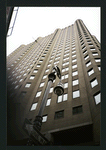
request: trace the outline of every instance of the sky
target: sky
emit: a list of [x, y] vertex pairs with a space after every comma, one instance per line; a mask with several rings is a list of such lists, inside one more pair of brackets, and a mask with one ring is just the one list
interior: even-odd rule
[[[101, 8], [99, 7], [19, 7], [17, 16], [13, 30], [13, 31], [11, 36], [7, 37], [6, 42], [6, 52], [7, 56], [12, 52], [17, 49], [20, 45], [24, 44], [25, 45], [29, 44], [33, 42], [39, 37], [44, 37], [52, 33], [58, 28], [62, 29], [63, 28], [67, 27], [70, 25], [74, 24], [77, 19], [81, 19], [84, 23], [92, 35], [95, 35], [99, 42], [100, 42], [101, 34], [100, 32], [101, 28], [100, 23], [101, 25]], [[11, 20], [10, 26], [12, 26], [13, 21]]]

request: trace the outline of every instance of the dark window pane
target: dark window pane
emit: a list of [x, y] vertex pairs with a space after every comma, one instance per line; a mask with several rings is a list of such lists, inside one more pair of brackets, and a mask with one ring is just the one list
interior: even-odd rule
[[55, 113], [55, 119], [62, 118], [64, 117], [64, 110], [56, 112]]
[[76, 106], [78, 107], [73, 107], [73, 114], [77, 114], [82, 112], [82, 106]]
[[20, 97], [24, 97], [26, 94], [27, 93], [23, 91], [22, 93], [21, 91]]

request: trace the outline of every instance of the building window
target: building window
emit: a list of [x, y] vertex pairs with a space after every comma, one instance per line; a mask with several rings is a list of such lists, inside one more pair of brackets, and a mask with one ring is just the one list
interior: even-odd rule
[[65, 54], [64, 57], [69, 56], [69, 52], [68, 54]]
[[63, 79], [67, 79], [68, 78], [68, 74], [64, 75], [60, 78], [63, 80]]
[[76, 71], [72, 73], [72, 76], [78, 75], [78, 71]]
[[60, 102], [62, 102], [62, 95], [60, 96], [58, 96], [58, 101], [57, 99], [58, 104]]
[[50, 64], [47, 66], [50, 67], [52, 65]]
[[68, 88], [68, 83], [65, 83], [64, 86], [64, 88]]
[[25, 71], [21, 71], [20, 74], [24, 72]]
[[75, 59], [73, 60], [72, 61], [72, 62], [76, 62], [78, 60]]
[[95, 94], [94, 97], [96, 105], [100, 103], [101, 101], [101, 93], [99, 92]]
[[62, 69], [62, 72], [68, 71], [69, 69], [70, 68], [66, 68]]
[[47, 106], [49, 106], [51, 102], [51, 99], [48, 99], [46, 105]]
[[99, 54], [97, 52], [93, 52], [92, 54], [93, 56], [97, 56]]
[[72, 50], [75, 50], [75, 47], [73, 47]]
[[18, 84], [17, 87], [16, 85], [14, 89], [16, 89], [20, 86]]
[[82, 113], [82, 105], [80, 106], [74, 107], [72, 108], [73, 114], [73, 115], [77, 114]]
[[56, 61], [56, 62], [53, 63], [55, 64], [60, 63], [58, 62], [60, 61]]
[[25, 88], [29, 88], [31, 85], [31, 83], [27, 83], [25, 86]]
[[48, 76], [46, 75], [42, 77], [44, 78], [42, 79], [44, 79]]
[[75, 51], [72, 51], [72, 55], [73, 54], [77, 51], [73, 50]]
[[50, 89], [49, 93], [52, 93], [53, 91], [53, 87], [51, 88]]
[[79, 80], [77, 79], [78, 80], [73, 80], [73, 86], [78, 85], [79, 84]]
[[55, 60], [59, 59], [61, 57], [56, 57]]
[[40, 67], [40, 64], [39, 64], [35, 67]]
[[85, 54], [87, 53], [87, 50], [86, 50], [82, 53]]
[[59, 103], [63, 101], [67, 101], [68, 98], [68, 94], [66, 94], [58, 96], [57, 103]]
[[81, 97], [80, 96], [80, 91], [78, 90], [76, 91], [74, 91], [73, 94], [73, 98]]
[[42, 83], [41, 82], [40, 87], [43, 87], [44, 85], [44, 83]]
[[27, 69], [28, 72], [30, 69]]
[[63, 101], [66, 101], [68, 98], [68, 94], [64, 94], [63, 97]]
[[11, 84], [16, 84], [18, 82], [16, 81], [15, 81]]
[[92, 42], [90, 45], [89, 43], [89, 46], [93, 46]]
[[11, 76], [8, 76], [9, 79]]
[[68, 62], [64, 63], [63, 62], [63, 66], [68, 65], [70, 63]]
[[96, 86], [97, 84], [98, 86], [98, 82], [96, 78], [90, 81], [91, 85], [92, 88]]
[[87, 47], [83, 46], [82, 49], [83, 50]]
[[101, 61], [100, 58], [95, 58], [96, 63], [97, 62], [100, 62]]
[[72, 48], [75, 47], [75, 43], [74, 45], [73, 43]]
[[89, 43], [91, 43], [91, 40], [86, 41]]
[[85, 45], [84, 44], [84, 43], [85, 42], [81, 43], [81, 46]]
[[41, 95], [41, 91], [39, 91], [38, 93], [37, 91], [36, 97], [39, 97]]
[[48, 72], [50, 70], [48, 69], [44, 72]]
[[39, 63], [42, 63], [43, 61], [44, 60], [40, 60]]
[[89, 60], [86, 64], [86, 68], [87, 67], [91, 65], [91, 62]]
[[26, 73], [22, 76], [26, 76], [27, 73]]
[[99, 65], [98, 67], [99, 71], [101, 71], [101, 67]]
[[45, 115], [41, 118], [43, 118], [42, 121], [42, 122], [46, 122], [47, 120], [47, 115]]
[[25, 96], [27, 92], [23, 91], [22, 91], [20, 95], [20, 97], [24, 97]]
[[33, 72], [33, 73], [37, 73], [38, 71], [36, 68]]
[[69, 50], [65, 50], [65, 53], [69, 52]]
[[75, 57], [77, 55], [72, 55], [72, 57]]
[[83, 58], [86, 60], [90, 57], [88, 55]]
[[93, 68], [91, 68], [88, 72], [88, 74], [89, 76], [93, 74], [94, 72]]
[[77, 64], [72, 66], [73, 70], [75, 68], [77, 68]]
[[35, 77], [36, 76], [30, 76], [30, 78], [32, 81]]
[[30, 111], [35, 110], [37, 106], [38, 103], [34, 103], [31, 108]]
[[65, 58], [63, 60], [65, 61], [69, 59], [69, 57]]
[[64, 110], [59, 111], [55, 112], [55, 117], [53, 118], [57, 119], [65, 117], [64, 116]]
[[24, 79], [20, 79], [19, 82], [22, 82], [23, 80]]
[[15, 71], [11, 72], [14, 73], [15, 73]]
[[52, 62], [52, 60], [48, 61], [51, 62]]
[[95, 51], [95, 48], [90, 48], [91, 51]]
[[46, 56], [42, 56], [41, 59], [44, 59], [45, 57]]

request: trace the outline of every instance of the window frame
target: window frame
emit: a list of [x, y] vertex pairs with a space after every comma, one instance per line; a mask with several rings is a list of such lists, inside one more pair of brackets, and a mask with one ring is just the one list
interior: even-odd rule
[[[80, 97], [80, 90], [79, 89], [74, 91], [74, 90], [72, 95], [73, 95], [73, 99], [75, 99]], [[75, 94], [76, 92], [78, 92], [78, 94], [76, 94], [76, 97]], [[78, 95], [78, 96], [77, 96]]]
[[[78, 75], [78, 71], [77, 70], [72, 72], [72, 76], [74, 76]], [[75, 73], [75, 74], [74, 75], [74, 73]]]
[[[72, 81], [72, 85], [75, 86], [79, 84], [79, 80], [78, 79], [76, 79]], [[76, 81], [78, 81], [77, 84]], [[75, 83], [74, 83], [75, 82]]]
[[[36, 109], [38, 104], [37, 102], [35, 103], [34, 102], [31, 106], [30, 111], [32, 111]], [[32, 106], [33, 108], [35, 104], [35, 106], [36, 107], [32, 109]]]
[[[43, 87], [45, 83], [46, 82], [41, 82], [39, 86], [40, 87]], [[41, 85], [42, 85], [43, 86], [41, 86]]]
[[[90, 83], [92, 88], [93, 88], [98, 85], [98, 80], [95, 78], [91, 80]], [[95, 82], [96, 82], [96, 83], [95, 84]], [[96, 85], [93, 85], [94, 84]]]
[[[32, 80], [35, 78], [34, 74], [33, 76], [32, 74], [29, 79]], [[33, 77], [32, 79], [30, 78]]]
[[[97, 105], [101, 103], [101, 92], [100, 91], [98, 92], [93, 95], [96, 106]], [[97, 96], [100, 95], [99, 98], [99, 102]], [[95, 99], [95, 97], [96, 97], [96, 98]]]
[[[46, 106], [50, 106], [51, 100], [51, 98], [48, 98], [46, 104]], [[48, 103], [48, 101], [49, 101], [49, 102]]]
[[[42, 123], [47, 122], [48, 115], [44, 115], [42, 116]], [[44, 120], [44, 117], [46, 120]], [[45, 118], [46, 117], [46, 118]]]
[[[54, 118], [55, 120], [59, 119], [64, 118], [64, 110], [60, 110], [60, 111], [56, 111], [55, 114]], [[60, 114], [57, 113], [61, 113], [59, 112], [63, 112], [62, 113], [61, 117], [57, 116], [59, 117], [56, 116]]]
[[[37, 98], [41, 96], [42, 91], [39, 91], [37, 92], [35, 97]], [[39, 94], [41, 95], [38, 95]]]
[[[26, 83], [25, 88], [30, 88], [31, 84], [32, 83]], [[26, 86], [29, 85], [28, 87]]]
[[68, 88], [68, 82], [65, 82], [64, 85], [64, 89]]
[[[90, 69], [87, 72], [88, 73], [88, 76], [91, 76], [92, 74], [94, 74], [94, 69], [92, 68]], [[92, 70], [93, 72], [91, 72]], [[91, 72], [91, 73], [90, 72]], [[89, 73], [90, 73], [90, 74]]]
[[[68, 93], [64, 93], [63, 95], [57, 96], [57, 103], [60, 103], [68, 100]], [[58, 99], [61, 97], [61, 100]]]
[[[91, 61], [89, 61], [86, 63], [86, 67], [88, 67], [92, 64]], [[89, 64], [89, 65], [88, 66], [88, 64]]]
[[[81, 113], [83, 113], [82, 105], [78, 105], [80, 106], [72, 107], [72, 113], [73, 115], [77, 115]], [[80, 108], [81, 108], [81, 111], [77, 110]], [[75, 111], [76, 108], [76, 113]], [[78, 113], [78, 111], [79, 111], [79, 112]]]

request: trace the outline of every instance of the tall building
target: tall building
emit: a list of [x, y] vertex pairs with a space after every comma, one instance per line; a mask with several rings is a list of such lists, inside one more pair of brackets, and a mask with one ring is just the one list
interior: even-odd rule
[[23, 125], [25, 118], [29, 119], [32, 125], [37, 115], [47, 86], [49, 73], [51, 73], [53, 66], [57, 65], [61, 71], [61, 80], [64, 86], [64, 94], [58, 97], [53, 91], [54, 87], [58, 85], [59, 79], [57, 77], [51, 86], [47, 101], [43, 113], [43, 117], [41, 131], [42, 135], [51, 135], [53, 141], [53, 145], [100, 145], [100, 96], [100, 71], [101, 67], [100, 50], [100, 44], [95, 36], [91, 35], [81, 19], [77, 19], [74, 24], [63, 29], [58, 29], [53, 33], [49, 35], [44, 37], [40, 37], [35, 41], [27, 45], [22, 45], [13, 52], [7, 57], [7, 145], [25, 145], [28, 138], [28, 136], [23, 129]]

